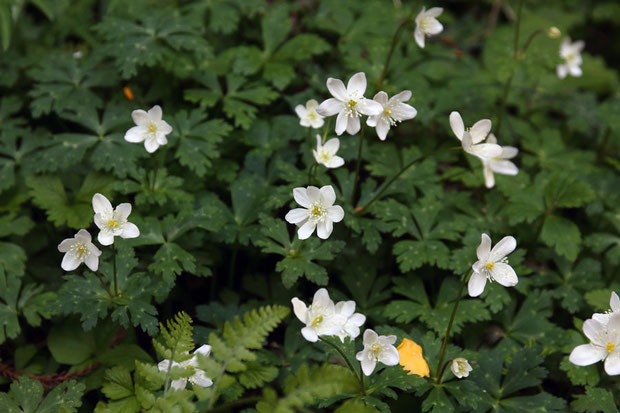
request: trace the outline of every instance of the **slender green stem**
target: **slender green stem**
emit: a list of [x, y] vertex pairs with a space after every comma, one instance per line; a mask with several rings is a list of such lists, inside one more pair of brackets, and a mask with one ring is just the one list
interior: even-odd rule
[[514, 36], [514, 42], [513, 57], [517, 57], [519, 48], [518, 46], [519, 42], [520, 27], [522, 11], [524, 0], [520, 0], [518, 8], [517, 15], [516, 26]]
[[360, 369], [360, 374], [359, 378], [357, 377], [357, 373], [352, 364], [346, 355], [342, 350], [342, 349], [335, 344], [330, 341], [330, 340], [323, 338], [319, 336], [319, 339], [333, 348], [338, 352], [345, 362], [350, 370], [351, 370], [354, 376], [359, 379], [361, 392], [364, 395], [366, 395], [362, 370]]
[[[464, 275], [461, 281], [460, 287], [458, 291], [456, 300], [451, 314], [442, 345], [440, 353], [440, 357], [437, 366], [436, 371], [440, 371], [443, 362], [448, 339], [456, 314], [458, 306], [461, 300], [463, 290], [472, 271], [471, 270]], [[439, 380], [441, 377], [441, 373], [436, 380], [439, 385]]]
[[443, 366], [441, 371], [438, 377], [437, 382], [438, 385], [441, 384], [441, 380], [445, 371], [447, 367], [452, 361], [453, 360], [447, 360]]
[[387, 189], [405, 172], [412, 166], [417, 163], [421, 162], [430, 157], [439, 153], [449, 150], [457, 149], [461, 149], [459, 146], [458, 148], [438, 149], [420, 157], [413, 160], [403, 167], [399, 172], [383, 185], [381, 189], [366, 205], [357, 207], [356, 209], [356, 213], [360, 213], [367, 209], [384, 194]]
[[534, 38], [540, 34], [545, 32], [547, 30], [543, 29], [538, 29], [531, 33], [524, 44], [524, 45], [519, 52], [521, 56], [525, 54], [526, 50], [528, 49]]
[[383, 85], [384, 80], [389, 68], [392, 57], [403, 30], [405, 29], [407, 25], [413, 23], [412, 16], [415, 10], [416, 9], [412, 9], [412, 11], [405, 21], [404, 21], [398, 26], [392, 39], [392, 42], [384, 64], [382, 72], [379, 79], [377, 83], [377, 89], [381, 89]]
[[359, 180], [359, 176], [360, 168], [362, 160], [362, 153], [364, 137], [364, 133], [365, 129], [362, 124], [361, 128], [359, 144], [358, 149], [358, 154], [357, 161], [356, 170], [353, 188], [352, 195], [352, 202], [354, 205], [357, 189], [357, 185]]
[[315, 163], [309, 168], [308, 173], [308, 183], [309, 185], [313, 185], [314, 178], [317, 167], [318, 169], [318, 165], [319, 164]]
[[116, 254], [116, 250], [114, 242], [112, 245], [113, 260], [112, 258], [113, 266], [113, 270], [114, 290], [114, 295], [118, 297], [118, 290], [117, 273]]
[[322, 141], [322, 145], [324, 145], [326, 141], [327, 137], [331, 124], [332, 119], [330, 116], [327, 121], [325, 125], [326, 125], [323, 132]]
[[155, 186], [158, 169], [159, 169], [159, 165], [158, 156], [153, 156], [153, 160], [154, 164], [152, 174], [151, 184], [150, 187], [152, 193], [155, 190]]

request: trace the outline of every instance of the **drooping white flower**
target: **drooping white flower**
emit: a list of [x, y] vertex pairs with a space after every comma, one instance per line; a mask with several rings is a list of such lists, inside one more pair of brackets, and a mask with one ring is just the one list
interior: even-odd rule
[[339, 148], [340, 142], [338, 138], [329, 139], [323, 146], [321, 137], [318, 133], [316, 136], [317, 142], [317, 146], [316, 150], [312, 150], [316, 162], [325, 166], [328, 168], [338, 168], [344, 164], [344, 159], [336, 154]]
[[586, 44], [582, 41], [577, 41], [571, 44], [570, 38], [566, 37], [563, 40], [560, 46], [560, 55], [565, 61], [565, 63], [559, 64], [556, 69], [558, 77], [561, 79], [565, 78], [569, 74], [575, 77], [580, 77], [582, 74], [581, 66], [582, 62], [581, 52]]
[[485, 140], [491, 129], [492, 124], [490, 120], [486, 119], [479, 120], [471, 128], [465, 129], [461, 115], [457, 111], [452, 111], [449, 118], [451, 128], [456, 137], [461, 141], [464, 151], [481, 159], [489, 159], [501, 156], [502, 152], [502, 148], [498, 145], [494, 143], [480, 143]]
[[583, 331], [586, 336], [591, 342], [587, 344], [580, 345], [574, 348], [569, 357], [569, 361], [574, 364], [580, 366], [585, 366], [593, 364], [599, 361], [605, 360], [604, 368], [608, 375], [616, 375], [620, 374], [620, 314], [614, 314], [609, 317], [607, 326], [593, 319], [586, 320], [583, 325]]
[[93, 271], [97, 271], [99, 262], [99, 257], [102, 253], [92, 242], [92, 238], [90, 234], [87, 230], [81, 229], [75, 234], [74, 238], [69, 238], [62, 241], [58, 246], [58, 251], [64, 253], [65, 253], [61, 264], [61, 268], [66, 271], [73, 271], [83, 262], [87, 267]]
[[158, 105], [156, 105], [147, 112], [141, 109], [132, 111], [132, 119], [137, 126], [131, 128], [126, 132], [124, 139], [129, 142], [138, 143], [143, 141], [147, 152], [152, 153], [157, 150], [159, 146], [167, 144], [166, 135], [172, 131], [172, 127], [162, 119], [162, 108]]
[[[205, 371], [199, 368], [198, 361], [198, 353], [206, 357], [209, 355], [211, 348], [209, 345], [204, 345], [192, 352], [193, 356], [189, 359], [179, 363], [172, 360], [172, 367], [179, 367], [193, 371], [193, 375], [189, 377], [171, 381], [171, 387], [177, 390], [184, 390], [188, 381], [194, 385], [205, 387], [210, 387], [213, 383], [212, 379], [206, 376]], [[163, 360], [158, 363], [158, 370], [167, 372], [170, 367], [170, 360]]]
[[342, 207], [333, 204], [336, 198], [335, 192], [331, 184], [320, 188], [312, 186], [305, 188], [300, 187], [293, 190], [294, 200], [304, 208], [296, 208], [288, 212], [285, 218], [287, 222], [295, 224], [299, 227], [298, 236], [301, 240], [309, 238], [317, 227], [317, 236], [322, 239], [327, 239], [331, 234], [333, 230], [333, 223], [342, 221], [344, 215], [344, 211]]
[[314, 342], [318, 341], [318, 337], [325, 335], [327, 336], [336, 335], [342, 330], [347, 320], [344, 315], [336, 313], [334, 304], [325, 288], [320, 288], [314, 295], [312, 304], [308, 307], [302, 301], [295, 297], [291, 300], [293, 307], [294, 313], [299, 320], [306, 325], [301, 331], [304, 338], [310, 342]]
[[317, 101], [313, 99], [307, 101], [305, 106], [300, 104], [295, 107], [295, 111], [300, 119], [300, 125], [304, 127], [311, 127], [315, 129], [322, 127], [324, 123], [324, 117], [320, 115], [317, 111], [319, 105]]
[[327, 83], [327, 87], [333, 97], [322, 102], [316, 111], [323, 116], [332, 116], [338, 113], [335, 129], [337, 135], [341, 135], [345, 130], [352, 136], [360, 131], [360, 115], [366, 115], [371, 116], [380, 114], [383, 109], [379, 103], [372, 100], [367, 99], [363, 96], [366, 90], [367, 84], [366, 78], [364, 72], [359, 72], [352, 76], [348, 83], [346, 89], [341, 79], [328, 78]]
[[132, 207], [130, 203], [125, 203], [119, 204], [114, 210], [108, 198], [96, 192], [92, 199], [92, 205], [95, 213], [94, 220], [95, 224], [100, 230], [98, 236], [98, 240], [101, 244], [106, 246], [114, 243], [114, 237], [119, 236], [122, 238], [137, 238], [140, 234], [138, 227], [134, 224], [126, 220], [131, 213]]
[[340, 301], [335, 306], [335, 314], [341, 316], [346, 320], [341, 330], [337, 334], [343, 343], [346, 337], [354, 339], [360, 335], [360, 327], [366, 321], [366, 317], [360, 313], [355, 313], [356, 303], [351, 300], [349, 301]]
[[458, 357], [453, 359], [450, 367], [453, 374], [458, 378], [468, 377], [470, 372], [472, 371], [472, 367], [465, 358]]
[[372, 99], [381, 105], [383, 109], [380, 114], [371, 116], [367, 119], [367, 126], [376, 127], [377, 134], [380, 140], [385, 140], [390, 127], [395, 125], [399, 122], [406, 120], [413, 119], [417, 114], [417, 110], [404, 102], [410, 100], [412, 93], [408, 90], [399, 93], [388, 100], [388, 96], [386, 92], [380, 91]]
[[400, 355], [397, 349], [393, 345], [397, 338], [395, 335], [383, 336], [379, 336], [376, 332], [371, 329], [366, 329], [363, 336], [363, 341], [364, 349], [356, 354], [356, 359], [360, 361], [363, 373], [368, 377], [374, 370], [378, 361], [388, 366], [393, 366], [398, 364], [400, 360]]
[[606, 326], [608, 323], [611, 316], [615, 314], [620, 314], [620, 298], [616, 292], [612, 292], [610, 300], [610, 309], [605, 313], [597, 313], [593, 314], [592, 319], [593, 319]]
[[[485, 184], [486, 188], [493, 188], [495, 181], [493, 172], [506, 175], [518, 175], [518, 167], [512, 162], [508, 160], [514, 158], [519, 152], [517, 148], [510, 146], [502, 146], [502, 153], [500, 156], [493, 158], [486, 158], [482, 159]], [[496, 144], [497, 140], [494, 134], [492, 133], [488, 136], [487, 143]]]
[[414, 38], [419, 47], [424, 48], [425, 46], [425, 37], [429, 37], [438, 34], [443, 30], [443, 26], [436, 18], [443, 12], [443, 8], [435, 7], [426, 10], [424, 6], [415, 19], [416, 24], [416, 28], [414, 32]]
[[483, 292], [487, 279], [491, 281], [496, 281], [506, 287], [512, 287], [518, 283], [518, 279], [514, 270], [508, 263], [506, 256], [516, 249], [516, 241], [514, 237], [510, 236], [506, 236], [501, 240], [491, 249], [491, 238], [484, 232], [481, 236], [481, 242], [477, 250], [477, 256], [479, 260], [472, 267], [474, 271], [468, 283], [468, 292], [471, 297], [477, 297]]

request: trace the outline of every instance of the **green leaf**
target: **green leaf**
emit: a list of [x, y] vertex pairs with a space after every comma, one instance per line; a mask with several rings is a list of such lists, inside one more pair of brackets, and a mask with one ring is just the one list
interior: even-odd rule
[[5, 412], [10, 413], [74, 413], [82, 405], [81, 398], [84, 392], [85, 388], [84, 384], [71, 380], [63, 383], [57, 386], [43, 399], [43, 387], [38, 381], [31, 379], [26, 376], [21, 376], [10, 385], [10, 394], [0, 393], [0, 409]]
[[404, 240], [394, 244], [393, 252], [399, 265], [400, 270], [404, 273], [420, 267], [426, 263], [441, 268], [447, 268], [449, 263], [450, 255], [450, 251], [441, 241], [433, 240], [416, 241]]
[[614, 400], [614, 396], [609, 390], [587, 386], [585, 395], [579, 395], [576, 400], [571, 403], [571, 407], [577, 411], [582, 412], [594, 413], [598, 412], [609, 413], [617, 413], [618, 409]]
[[106, 370], [104, 378], [104, 384], [101, 390], [109, 399], [117, 400], [129, 397], [134, 395], [133, 383], [130, 372], [126, 368], [120, 367], [114, 367], [114, 368]]
[[546, 215], [541, 233], [541, 240], [546, 244], [552, 247], [561, 255], [572, 261], [576, 259], [580, 249], [581, 239], [581, 235], [578, 227], [572, 222], [562, 217], [555, 215]]
[[95, 338], [92, 332], [86, 332], [81, 329], [78, 323], [67, 321], [65, 323], [53, 325], [47, 337], [47, 344], [51, 354], [58, 363], [62, 364], [77, 365], [87, 360], [94, 355], [96, 346]]

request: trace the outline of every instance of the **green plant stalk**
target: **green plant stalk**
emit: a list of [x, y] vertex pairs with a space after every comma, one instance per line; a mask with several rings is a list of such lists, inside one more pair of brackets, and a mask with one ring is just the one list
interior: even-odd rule
[[323, 338], [319, 336], [318, 339], [327, 344], [336, 350], [341, 356], [349, 368], [360, 383], [360, 389], [363, 396], [367, 395], [366, 394], [363, 376], [363, 372], [360, 367], [360, 374], [358, 379], [357, 374], [352, 364], [348, 358], [342, 350], [336, 345], [330, 341]]
[[[440, 371], [441, 366], [442, 366], [449, 336], [456, 314], [458, 306], [461, 300], [464, 287], [469, 277], [473, 271], [471, 270], [463, 276], [460, 287], [457, 294], [457, 299], [454, 305], [449, 321], [441, 348], [439, 361], [437, 365], [436, 371]], [[443, 373], [443, 371], [437, 376], [437, 384], [439, 384]]]
[[534, 39], [536, 37], [540, 34], [545, 32], [545, 29], [538, 29], [531, 33], [530, 35], [519, 52], [520, 55], [523, 56], [530, 45]]
[[361, 125], [360, 137], [358, 151], [356, 170], [353, 188], [352, 195], [352, 199], [351, 201], [353, 205], [355, 202], [355, 198], [357, 190], [357, 185], [359, 180], [359, 176], [360, 168], [362, 160], [362, 153], [364, 137], [364, 133], [365, 129], [363, 125]]
[[383, 68], [382, 72], [377, 82], [377, 89], [381, 89], [383, 85], [384, 80], [390, 65], [391, 59], [395, 50], [397, 44], [403, 31], [407, 25], [413, 23], [412, 16], [416, 8], [414, 8], [406, 20], [401, 23], [396, 30], [391, 43], [390, 49], [386, 58]]
[[309, 185], [313, 185], [314, 177], [315, 174], [314, 173], [316, 170], [319, 164], [315, 163], [312, 165], [311, 165], [308, 171], [308, 183]]
[[441, 384], [441, 380], [445, 371], [447, 367], [453, 360], [447, 360], [443, 366], [437, 380], [437, 384], [439, 385]]
[[118, 289], [117, 274], [116, 253], [116, 249], [114, 243], [112, 243], [113, 260], [113, 270], [114, 290], [114, 295], [118, 297]]

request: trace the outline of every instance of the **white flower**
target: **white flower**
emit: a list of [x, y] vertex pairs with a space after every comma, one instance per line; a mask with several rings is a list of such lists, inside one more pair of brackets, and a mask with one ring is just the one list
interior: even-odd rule
[[344, 164], [344, 159], [336, 154], [339, 148], [340, 142], [338, 138], [333, 138], [329, 140], [323, 145], [321, 137], [318, 133], [316, 136], [317, 140], [317, 146], [316, 150], [312, 150], [316, 162], [325, 166], [328, 168], [338, 168]]
[[366, 318], [362, 313], [355, 313], [356, 302], [352, 301], [344, 301], [338, 302], [335, 306], [335, 314], [341, 316], [346, 320], [341, 330], [337, 334], [343, 343], [346, 337], [354, 339], [360, 335], [360, 326], [364, 324]]
[[620, 299], [618, 295], [614, 292], [612, 292], [610, 300], [610, 305], [611, 309], [605, 313], [597, 313], [593, 314], [592, 319], [593, 319], [606, 326], [608, 323], [611, 316], [615, 314], [620, 314]]
[[469, 153], [482, 159], [487, 159], [501, 156], [502, 152], [502, 148], [498, 145], [494, 143], [479, 143], [485, 140], [490, 131], [492, 124], [490, 120], [486, 119], [479, 120], [471, 128], [465, 129], [461, 116], [458, 112], [454, 111], [450, 114], [449, 119], [451, 128], [456, 137], [462, 142], [462, 146], [465, 152]]
[[346, 88], [341, 80], [333, 78], [328, 78], [327, 83], [327, 87], [333, 97], [322, 102], [316, 111], [323, 116], [330, 116], [338, 114], [335, 130], [337, 135], [341, 135], [345, 130], [352, 135], [356, 134], [360, 129], [360, 115], [379, 115], [383, 109], [380, 104], [372, 100], [366, 99], [363, 95], [367, 86], [366, 78], [364, 72], [359, 72], [352, 76], [348, 83]]
[[552, 39], [556, 39], [560, 37], [561, 36], [561, 32], [557, 27], [553, 26], [548, 28], [547, 33], [548, 37]]
[[582, 71], [580, 67], [582, 62], [581, 52], [586, 44], [582, 41], [577, 41], [571, 44], [570, 38], [566, 37], [562, 42], [560, 48], [560, 55], [566, 62], [557, 66], [557, 74], [560, 79], [564, 78], [569, 74], [575, 77], [579, 77], [582, 75]]
[[472, 267], [474, 271], [468, 283], [468, 292], [471, 297], [477, 297], [483, 292], [487, 279], [498, 282], [502, 285], [508, 287], [514, 286], [518, 283], [518, 279], [514, 270], [508, 263], [506, 256], [516, 249], [516, 241], [514, 237], [510, 236], [506, 236], [491, 249], [491, 239], [485, 232], [481, 236], [481, 242], [477, 250], [477, 256], [479, 260]]
[[345, 316], [335, 313], [335, 306], [328, 293], [325, 288], [320, 288], [314, 295], [312, 304], [308, 307], [302, 301], [295, 297], [291, 300], [296, 317], [307, 326], [300, 330], [304, 338], [311, 342], [317, 342], [319, 336], [325, 335], [329, 336], [336, 335], [341, 331], [347, 320]]
[[372, 99], [381, 105], [383, 109], [380, 114], [371, 116], [367, 119], [367, 126], [376, 127], [376, 131], [378, 136], [381, 140], [385, 140], [390, 127], [395, 125], [399, 122], [406, 120], [413, 119], [417, 114], [417, 110], [404, 102], [410, 100], [412, 93], [408, 89], [394, 96], [388, 100], [388, 96], [386, 92], [380, 91]]
[[300, 125], [304, 127], [311, 127], [315, 129], [322, 127], [324, 123], [324, 117], [317, 112], [318, 104], [316, 100], [312, 99], [307, 101], [305, 106], [300, 104], [295, 107], [295, 111], [300, 119]]
[[103, 253], [91, 242], [92, 238], [90, 234], [87, 230], [81, 229], [75, 234], [74, 238], [69, 238], [62, 241], [58, 246], [58, 251], [64, 253], [65, 253], [61, 265], [62, 269], [66, 271], [74, 271], [83, 261], [87, 267], [93, 271], [97, 271], [99, 262], [99, 256]]
[[452, 360], [450, 367], [453, 374], [458, 378], [468, 377], [470, 372], [472, 371], [472, 367], [465, 358], [458, 357]]
[[156, 105], [147, 112], [143, 110], [134, 110], [132, 113], [133, 122], [138, 126], [133, 127], [126, 132], [124, 139], [129, 142], [138, 143], [143, 141], [147, 152], [152, 153], [156, 151], [160, 145], [167, 144], [166, 135], [172, 131], [172, 127], [162, 119], [162, 108], [158, 105]]
[[[209, 355], [211, 348], [209, 345], [203, 345], [193, 352], [193, 356], [189, 359], [180, 363], [172, 361], [172, 367], [179, 367], [191, 370], [194, 372], [192, 376], [171, 381], [171, 387], [177, 390], [185, 389], [188, 380], [194, 385], [197, 385], [203, 387], [210, 387], [214, 382], [208, 377], [202, 369], [198, 368], [198, 353], [206, 357]], [[158, 370], [167, 372], [170, 367], [170, 360], [164, 360], [158, 363]]]
[[317, 227], [318, 238], [326, 239], [330, 236], [333, 230], [333, 223], [342, 221], [344, 215], [344, 211], [342, 207], [333, 204], [336, 198], [335, 192], [331, 184], [320, 188], [312, 186], [305, 188], [300, 187], [293, 190], [294, 200], [304, 208], [296, 208], [288, 212], [285, 218], [287, 222], [295, 224], [299, 227], [298, 236], [301, 240], [309, 238]]
[[363, 336], [363, 341], [364, 349], [356, 354], [356, 359], [360, 361], [363, 373], [368, 376], [373, 372], [378, 361], [388, 366], [393, 366], [398, 364], [400, 360], [400, 355], [397, 349], [393, 345], [397, 339], [396, 335], [380, 336], [374, 331], [370, 329], [366, 329]]
[[95, 213], [94, 220], [95, 224], [100, 230], [98, 236], [98, 240], [101, 244], [106, 246], [114, 243], [114, 237], [119, 236], [123, 238], [137, 238], [140, 234], [138, 227], [134, 224], [127, 221], [132, 209], [131, 203], [125, 203], [119, 204], [114, 210], [108, 198], [96, 192], [92, 199], [92, 205]]
[[416, 24], [416, 28], [414, 32], [414, 38], [419, 47], [424, 48], [425, 46], [425, 36], [428, 37], [438, 34], [443, 30], [443, 26], [436, 18], [443, 12], [443, 8], [435, 7], [426, 10], [424, 6], [415, 19]]
[[605, 360], [604, 370], [610, 375], [616, 375], [620, 374], [620, 314], [613, 314], [609, 319], [607, 326], [593, 319], [586, 320], [583, 325], [583, 331], [587, 338], [590, 339], [591, 343], [580, 345], [573, 349], [569, 357], [569, 361], [574, 364], [580, 366], [585, 366], [593, 364], [599, 361]]
[[[492, 188], [495, 183], [493, 172], [506, 175], [518, 175], [518, 167], [512, 162], [508, 160], [514, 158], [519, 152], [517, 148], [509, 146], [502, 146], [502, 154], [498, 157], [486, 159], [482, 159], [485, 184], [487, 188]], [[491, 133], [486, 141], [492, 144], [496, 144], [497, 140], [494, 134]]]

